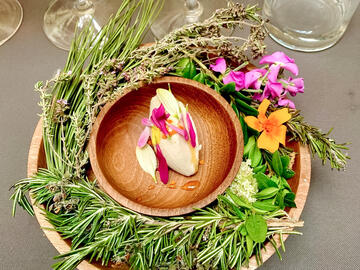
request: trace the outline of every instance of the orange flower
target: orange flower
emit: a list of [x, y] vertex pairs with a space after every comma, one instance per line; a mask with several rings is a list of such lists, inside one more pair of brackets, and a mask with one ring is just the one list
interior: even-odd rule
[[288, 121], [292, 117], [288, 112], [288, 108], [284, 108], [276, 111], [270, 114], [269, 117], [266, 117], [266, 112], [271, 102], [267, 99], [264, 99], [260, 105], [258, 109], [259, 114], [257, 118], [253, 116], [249, 116], [244, 119], [248, 126], [260, 132], [262, 132], [257, 141], [257, 144], [259, 148], [265, 149], [273, 153], [279, 148], [279, 143], [285, 145], [286, 133], [286, 126], [282, 124]]

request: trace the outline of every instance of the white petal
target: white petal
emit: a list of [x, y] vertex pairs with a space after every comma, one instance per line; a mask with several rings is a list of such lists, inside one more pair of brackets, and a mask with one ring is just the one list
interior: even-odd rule
[[136, 156], [139, 163], [141, 167], [144, 171], [152, 176], [155, 182], [156, 182], [156, 178], [155, 174], [157, 166], [157, 161], [155, 153], [153, 149], [147, 144], [142, 148], [136, 147]]
[[165, 108], [165, 109], [169, 114], [179, 116], [179, 108], [178, 103], [176, 99], [173, 94], [169, 91], [165, 89], [160, 88], [155, 92], [157, 92], [157, 96], [158, 98]]

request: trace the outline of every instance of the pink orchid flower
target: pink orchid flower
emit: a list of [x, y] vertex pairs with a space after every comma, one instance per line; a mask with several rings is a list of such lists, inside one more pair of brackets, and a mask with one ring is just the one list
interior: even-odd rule
[[242, 89], [244, 89], [245, 85], [245, 76], [244, 72], [240, 71], [230, 71], [230, 73], [226, 76], [223, 79], [223, 83], [226, 84], [233, 82], [235, 82], [236, 87], [236, 91], [238, 91]]
[[166, 127], [166, 123], [167, 117], [168, 119], [170, 115], [168, 114], [166, 114], [164, 106], [161, 104], [158, 108], [154, 108], [152, 112], [151, 119], [152, 123], [157, 127], [158, 127], [163, 134], [167, 136], [169, 135], [169, 133]]
[[304, 79], [302, 78], [298, 78], [292, 79], [290, 76], [288, 80], [281, 80], [286, 86], [284, 87], [285, 91], [290, 93], [291, 96], [296, 96], [297, 93], [304, 93]]
[[213, 71], [222, 73], [223, 75], [225, 72], [227, 67], [226, 62], [224, 58], [218, 58], [217, 60], [216, 58], [215, 65], [214, 64], [210, 64], [210, 67]]
[[244, 85], [247, 89], [249, 88], [260, 89], [261, 85], [261, 80], [258, 80], [265, 75], [267, 71], [264, 69], [254, 69], [250, 71], [245, 73]]
[[296, 76], [298, 75], [298, 68], [293, 58], [288, 57], [284, 52], [276, 52], [272, 54], [264, 56], [259, 62], [261, 64], [275, 64], [275, 66], [273, 71], [273, 75], [276, 79], [280, 68], [282, 68], [288, 70]]

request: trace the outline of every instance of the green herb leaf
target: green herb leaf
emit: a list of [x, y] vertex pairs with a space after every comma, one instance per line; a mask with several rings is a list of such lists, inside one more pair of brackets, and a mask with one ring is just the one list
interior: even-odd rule
[[261, 243], [265, 241], [267, 232], [267, 224], [265, 220], [262, 216], [254, 214], [250, 216], [249, 216], [245, 222], [245, 226], [248, 233], [252, 240], [257, 243]]
[[259, 190], [262, 190], [267, 188], [272, 187], [278, 188], [278, 184], [271, 180], [268, 176], [263, 173], [256, 173], [254, 176], [257, 181]]
[[264, 165], [260, 165], [254, 168], [253, 171], [255, 174], [258, 173], [265, 173], [267, 168], [266, 164], [262, 164]]
[[238, 118], [239, 118], [242, 129], [243, 134], [244, 144], [247, 144], [248, 142], [248, 138], [247, 125], [244, 120], [244, 118], [240, 115], [238, 113]]
[[239, 99], [235, 99], [235, 101], [239, 110], [240, 111], [244, 113], [246, 115], [257, 116], [259, 111], [249, 105], [245, 102], [244, 101]]
[[183, 75], [181, 75], [185, 78], [192, 79], [196, 76], [197, 71], [196, 73], [196, 67], [192, 60], [190, 60], [186, 65], [183, 70]]
[[278, 174], [276, 175], [282, 176], [283, 172], [283, 167], [279, 152], [280, 151], [277, 151], [273, 153], [272, 158], [272, 162], [271, 162], [273, 170]]
[[237, 206], [249, 209], [252, 209], [252, 206], [233, 193], [229, 190], [227, 190], [227, 194], [229, 195], [231, 199]]
[[250, 150], [249, 157], [251, 161], [251, 167], [253, 167], [253, 168], [258, 166], [262, 160], [262, 155], [260, 150], [256, 145]]
[[249, 103], [253, 100], [251, 98], [246, 96], [238, 91], [234, 91], [236, 92], [232, 93], [232, 96], [234, 96], [234, 98], [237, 98], [242, 100], [248, 103]]
[[282, 165], [284, 169], [287, 168], [288, 168], [290, 161], [290, 157], [286, 155], [282, 156], [281, 155], [281, 159]]
[[236, 87], [235, 82], [230, 82], [232, 83], [229, 83], [220, 88], [220, 93], [227, 95], [231, 94], [232, 93], [236, 92]]
[[254, 202], [253, 205], [256, 208], [262, 210], [271, 212], [274, 211], [279, 210], [280, 208], [279, 206], [273, 205], [272, 200], [271, 198], [270, 200], [258, 201]]
[[288, 179], [292, 178], [295, 174], [295, 172], [293, 170], [289, 169], [285, 169], [283, 173], [283, 177], [287, 179]]
[[254, 136], [253, 136], [249, 138], [247, 144], [245, 144], [244, 151], [244, 156], [247, 157], [252, 149], [256, 146], [256, 141]]
[[296, 207], [295, 198], [295, 193], [291, 192], [289, 192], [285, 194], [284, 200], [285, 206], [294, 207]]
[[197, 81], [204, 84], [205, 82], [205, 76], [203, 72], [198, 73], [195, 77], [194, 75], [193, 80]]
[[271, 198], [275, 196], [279, 190], [279, 189], [274, 187], [271, 187], [267, 188], [261, 191], [254, 196], [258, 199], [266, 199]]

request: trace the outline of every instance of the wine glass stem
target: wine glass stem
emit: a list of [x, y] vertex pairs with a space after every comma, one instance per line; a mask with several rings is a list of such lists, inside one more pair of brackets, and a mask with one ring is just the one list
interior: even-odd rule
[[186, 11], [185, 12], [185, 22], [188, 23], [193, 23], [198, 22], [203, 12], [203, 8], [200, 2], [196, 0], [185, 0]]
[[86, 11], [84, 10], [92, 9], [94, 6], [92, 1], [88, 0], [78, 0], [76, 4], [76, 8], [81, 11]]
[[200, 4], [199, 1], [195, 0], [185, 0], [185, 4], [188, 9], [189, 10], [193, 10], [197, 9]]

